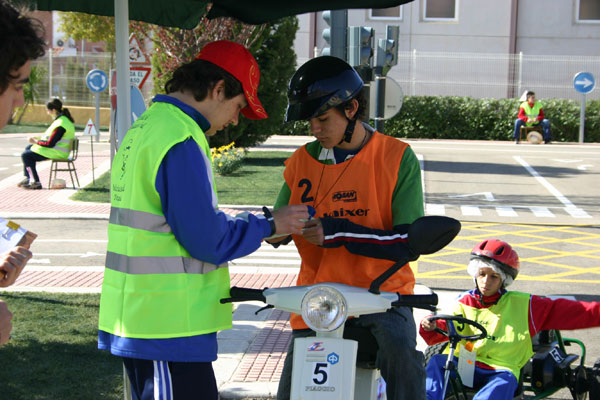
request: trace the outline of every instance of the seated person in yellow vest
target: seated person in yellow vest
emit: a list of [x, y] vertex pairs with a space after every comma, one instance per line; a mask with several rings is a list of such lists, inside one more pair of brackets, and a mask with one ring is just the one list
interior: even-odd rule
[[152, 104], [129, 129], [113, 161], [111, 176], [111, 210], [108, 228], [107, 254], [100, 305], [98, 347], [122, 358], [136, 399], [151, 399], [155, 393], [168, 393], [174, 399], [218, 399], [218, 392], [212, 364], [217, 358], [217, 331], [232, 328], [232, 307], [228, 304], [220, 304], [220, 299], [229, 297], [230, 277], [226, 262], [250, 254], [259, 248], [263, 239], [274, 234], [300, 233], [309, 214], [306, 206], [293, 206], [262, 215], [245, 213], [232, 217], [219, 210], [214, 182], [210, 148], [207, 139], [229, 125], [237, 125], [240, 113], [250, 119], [265, 119], [267, 115], [257, 96], [260, 75], [257, 62], [244, 46], [228, 41], [216, 41], [206, 45], [194, 60], [177, 68], [165, 86], [165, 95], [154, 96]]
[[51, 159], [67, 159], [69, 156], [71, 143], [75, 136], [75, 132], [74, 121], [68, 109], [63, 107], [62, 102], [58, 99], [54, 99], [46, 104], [47, 113], [54, 119], [42, 138], [29, 138], [31, 144], [27, 146], [21, 157], [23, 162], [25, 178], [17, 186], [27, 189], [43, 189], [36, 168], [36, 162]]
[[[378, 132], [364, 122], [367, 105], [363, 82], [358, 73], [344, 61], [334, 57], [324, 56], [312, 59], [300, 67], [293, 76], [289, 85], [286, 121], [307, 120], [315, 140], [297, 150], [285, 163], [284, 182], [274, 209], [291, 204], [305, 204], [316, 208], [316, 218], [309, 220], [302, 234], [268, 240], [276, 246], [294, 240], [302, 259], [297, 285], [307, 285], [328, 281], [368, 288], [372, 281], [395, 263], [404, 244], [407, 225], [424, 215], [419, 161], [406, 143]], [[416, 350], [416, 328], [411, 309], [402, 306], [385, 313], [372, 314], [351, 319], [347, 324], [368, 328], [376, 339], [379, 347], [377, 362], [385, 381], [388, 399], [425, 399], [425, 375], [423, 354]], [[405, 265], [381, 286], [381, 290], [406, 294], [413, 293], [415, 279], [409, 266]], [[289, 347], [278, 389], [278, 399], [290, 398], [293, 340]], [[299, 315], [292, 315], [293, 339], [314, 335]]]
[[543, 139], [545, 144], [550, 144], [551, 142], [550, 123], [548, 119], [545, 119], [544, 113], [541, 102], [536, 100], [534, 91], [527, 91], [526, 96], [527, 100], [521, 103], [519, 111], [518, 117], [515, 121], [514, 135], [515, 143], [519, 144], [520, 134], [520, 128], [523, 126], [528, 126], [541, 125], [543, 132]]
[[[474, 399], [512, 399], [517, 388], [520, 370], [533, 354], [532, 347], [532, 337], [542, 330], [559, 329], [573, 330], [600, 326], [600, 302], [586, 302], [563, 299], [552, 299], [520, 292], [505, 290], [519, 274], [519, 258], [516, 252], [508, 243], [493, 238], [482, 242], [473, 248], [466, 272], [474, 278], [475, 288], [460, 295], [452, 313], [480, 323], [487, 329], [487, 337], [473, 342], [476, 359], [474, 377], [474, 388], [478, 391]], [[444, 368], [448, 353], [433, 356], [427, 366], [427, 400], [442, 399], [444, 376]], [[437, 327], [447, 331], [446, 320], [430, 321], [426, 318], [421, 321], [420, 334], [429, 345], [446, 341], [447, 337], [433, 330]], [[460, 331], [460, 327], [456, 325], [458, 332], [467, 335], [476, 334], [477, 328], [467, 328], [468, 332]]]

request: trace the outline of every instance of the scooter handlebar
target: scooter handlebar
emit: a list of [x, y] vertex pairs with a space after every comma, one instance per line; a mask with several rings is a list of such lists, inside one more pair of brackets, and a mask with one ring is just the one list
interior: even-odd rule
[[438, 298], [437, 294], [434, 293], [430, 294], [404, 295], [398, 294], [398, 299], [390, 304], [395, 307], [403, 306], [426, 309], [434, 311], [436, 310], [436, 306], [438, 303]]
[[265, 289], [259, 289], [243, 288], [234, 286], [230, 288], [230, 296], [232, 297], [221, 299], [220, 302], [223, 303], [250, 301], [259, 301], [266, 302], [266, 299], [263, 293]]

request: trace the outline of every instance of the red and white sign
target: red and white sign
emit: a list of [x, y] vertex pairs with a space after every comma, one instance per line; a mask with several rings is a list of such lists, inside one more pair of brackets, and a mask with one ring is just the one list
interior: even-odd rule
[[85, 128], [84, 127], [83, 135], [91, 135], [89, 136], [97, 135], [98, 133], [93, 122], [92, 123], [92, 119], [90, 118]]
[[[135, 86], [140, 89], [146, 81], [151, 71], [151, 67], [130, 67], [130, 85]], [[116, 78], [116, 70], [112, 69], [110, 72], [111, 77], [110, 82], [110, 95], [111, 105], [114, 110], [117, 106], [117, 98], [116, 91], [117, 87]]]
[[140, 42], [134, 34], [131, 34], [129, 41], [129, 57], [130, 65], [147, 65], [145, 66], [151, 65], [151, 61], [144, 51], [140, 43]]
[[130, 67], [130, 84], [137, 87], [141, 89], [148, 77], [150, 73], [151, 69], [150, 67]]

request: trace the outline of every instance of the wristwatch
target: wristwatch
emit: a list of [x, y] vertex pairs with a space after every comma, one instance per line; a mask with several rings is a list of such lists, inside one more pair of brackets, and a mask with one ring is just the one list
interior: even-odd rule
[[269, 237], [274, 235], [276, 231], [276, 226], [274, 220], [274, 218], [271, 213], [269, 209], [265, 206], [263, 206], [262, 209], [264, 215], [266, 219], [269, 223], [271, 228], [271, 233], [267, 236]]

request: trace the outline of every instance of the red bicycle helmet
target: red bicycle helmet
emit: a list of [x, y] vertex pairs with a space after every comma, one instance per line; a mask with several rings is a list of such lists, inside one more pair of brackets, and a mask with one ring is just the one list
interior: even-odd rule
[[471, 259], [478, 258], [490, 261], [496, 266], [500, 268], [503, 272], [515, 279], [519, 272], [520, 264], [518, 255], [509, 244], [503, 241], [495, 239], [489, 239], [482, 242], [474, 247], [471, 252]]

